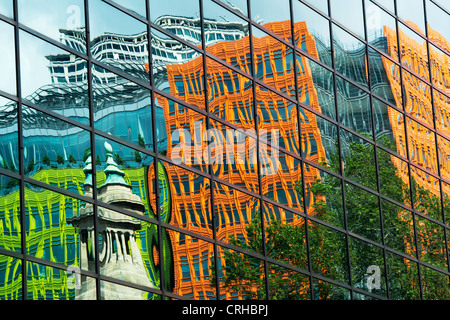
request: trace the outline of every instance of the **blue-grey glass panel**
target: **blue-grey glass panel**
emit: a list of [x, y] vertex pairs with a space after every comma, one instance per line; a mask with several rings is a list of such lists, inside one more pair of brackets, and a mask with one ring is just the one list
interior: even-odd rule
[[152, 0], [150, 3], [150, 18], [152, 22], [169, 32], [197, 46], [201, 45], [202, 41], [199, 0], [188, 1], [182, 0], [178, 0], [156, 1]]
[[62, 115], [85, 124], [89, 124], [89, 107], [87, 73], [87, 62], [80, 58], [32, 35], [21, 30], [20, 35], [21, 87], [23, 99], [36, 104]]
[[427, 27], [428, 37], [432, 40], [438, 45], [443, 46], [448, 51], [450, 51], [449, 46], [445, 47], [445, 44], [441, 43], [438, 38], [438, 34], [448, 41], [450, 41], [450, 28], [448, 27], [450, 24], [450, 15], [446, 13], [440, 8], [435, 4], [429, 0], [427, 0], [426, 4], [427, 16], [427, 23], [428, 23]]
[[291, 27], [290, 2], [287, 0], [280, 0], [276, 1], [268, 0], [252, 0], [250, 5], [251, 10], [252, 20], [266, 28], [279, 36], [287, 41], [291, 41], [292, 36], [291, 31]]
[[326, 0], [306, 0], [303, 2], [308, 2], [309, 4], [323, 12], [324, 14], [329, 15], [328, 6], [328, 1]]
[[94, 119], [96, 128], [127, 141], [148, 149], [153, 150], [152, 118], [151, 105], [151, 95], [149, 90], [141, 86], [136, 84], [94, 64], [92, 68], [92, 76]]
[[84, 1], [80, 0], [40, 0], [34, 1], [18, 0], [19, 18], [19, 22], [33, 29], [82, 53], [86, 53], [86, 34], [85, 30]]
[[[365, 2], [367, 37], [367, 41], [373, 46], [381, 51], [390, 55], [395, 59], [398, 59], [398, 54], [391, 49], [397, 48], [396, 26], [396, 22], [394, 18], [379, 7], [370, 1], [366, 0]], [[389, 37], [389, 45], [388, 42], [388, 35]]]
[[127, 9], [128, 9], [134, 13], [136, 13], [144, 18], [146, 18], [147, 17], [146, 2], [145, 0], [115, 0], [113, 1], [120, 5]]
[[302, 155], [305, 158], [331, 170], [338, 173], [340, 172], [340, 165], [338, 145], [338, 130], [336, 125], [323, 118], [312, 113], [303, 108], [300, 108], [300, 127], [301, 133]]
[[425, 12], [423, 2], [423, 0], [397, 0], [397, 15], [403, 20], [412, 28], [416, 31], [424, 35], [426, 30], [425, 25]]
[[395, 13], [395, 0], [373, 0], [371, 1], [377, 3], [382, 6], [386, 9], [390, 11], [391, 13]]
[[[301, 59], [297, 58], [297, 63], [306, 62], [309, 66], [310, 72], [313, 82], [314, 90], [310, 92], [310, 97], [311, 98], [299, 101], [305, 104], [312, 107], [326, 116], [336, 121], [336, 107], [335, 100], [334, 79], [333, 72], [310, 59]], [[298, 77], [298, 86], [300, 91], [301, 81]], [[316, 104], [316, 99], [313, 95], [317, 95], [318, 107]], [[308, 68], [304, 69], [308, 71]], [[299, 93], [301, 98], [300, 92]]]
[[227, 5], [235, 11], [240, 13], [245, 16], [249, 15], [248, 14], [247, 4], [247, 0], [220, 0], [218, 1], [222, 2]]
[[373, 135], [372, 114], [369, 94], [365, 91], [340, 77], [337, 77], [336, 79], [339, 120], [341, 124], [351, 129], [364, 135], [368, 138], [373, 139]]
[[15, 49], [14, 51], [15, 46], [14, 27], [0, 20], [0, 42], [2, 49], [2, 54], [0, 60], [0, 68], [2, 75], [0, 78], [0, 90], [16, 96], [16, 78]]
[[380, 100], [373, 98], [372, 102], [374, 118], [375, 132], [377, 143], [406, 158], [407, 158], [406, 147], [401, 137], [405, 137], [404, 120], [404, 115], [400, 112]]
[[24, 166], [26, 175], [36, 180], [79, 194], [85, 194], [84, 184], [86, 183], [85, 173], [83, 171], [86, 150], [90, 149], [90, 135], [87, 131], [63, 121], [45, 114], [27, 106], [23, 106], [23, 113]]
[[448, 11], [450, 11], [450, 3], [449, 3], [445, 0], [434, 0], [434, 2], [440, 5], [440, 6]]
[[0, 14], [4, 15], [9, 18], [13, 19], [14, 18], [13, 1], [14, 0], [1, 0], [0, 3]]
[[90, 28], [91, 54], [94, 59], [113, 67], [141, 80], [148, 82], [149, 78], [148, 72], [149, 60], [147, 26], [138, 20], [104, 2], [99, 0], [89, 1], [90, 19]]
[[330, 0], [331, 12], [332, 18], [341, 24], [349, 30], [357, 35], [363, 39], [365, 38], [364, 33], [364, 29], [363, 8], [361, 0]]
[[[373, 48], [369, 47], [369, 68], [370, 82], [371, 88], [373, 93], [383, 99], [395, 105], [397, 102], [394, 96], [393, 90], [400, 86], [399, 85], [399, 80], [398, 80], [400, 73], [400, 67], [392, 61], [387, 58]], [[399, 105], [402, 103], [400, 101]]]
[[329, 20], [306, 5], [298, 1], [293, 1], [293, 17], [295, 36], [295, 44], [302, 50], [307, 52], [312, 56], [332, 67], [330, 29]]
[[19, 151], [18, 128], [17, 121], [18, 117], [17, 110], [17, 104], [14, 102], [0, 96], [0, 168], [12, 171], [13, 172], [19, 173]]
[[333, 24], [333, 44], [336, 70], [350, 79], [366, 87], [368, 86], [367, 71], [367, 62], [366, 45], [362, 42], [338, 26]]

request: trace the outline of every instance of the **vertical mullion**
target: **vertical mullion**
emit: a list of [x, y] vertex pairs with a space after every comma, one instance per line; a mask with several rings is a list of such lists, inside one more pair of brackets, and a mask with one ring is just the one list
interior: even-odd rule
[[19, 23], [18, 0], [13, 0], [14, 22], [15, 20], [14, 29], [15, 60], [16, 66], [15, 65], [16, 79], [16, 94], [18, 98], [17, 103], [17, 125], [18, 135], [19, 157], [19, 173], [21, 177], [19, 182], [20, 188], [19, 187], [20, 210], [21, 234], [21, 251], [23, 255], [22, 266], [22, 296], [23, 300], [28, 300], [27, 279], [27, 250], [26, 233], [25, 200], [25, 184], [24, 180], [25, 174], [23, 133], [22, 100], [20, 61], [19, 32]]
[[[339, 112], [337, 92], [337, 87], [336, 78], [337, 80], [336, 63], [334, 53], [334, 45], [333, 26], [333, 22], [331, 8], [331, 4], [330, 0], [328, 2], [328, 11], [330, 19], [330, 25], [329, 23], [330, 33], [330, 37], [331, 55], [333, 70], [334, 101], [335, 105], [338, 133], [337, 139], [338, 145], [338, 149], [340, 165], [340, 174], [344, 179], [344, 169], [342, 165], [342, 151], [341, 132], [342, 130], [339, 117]], [[353, 288], [352, 273], [351, 269], [350, 238], [347, 220], [347, 213], [345, 193], [345, 184], [344, 180], [341, 180], [342, 198], [343, 207], [344, 213], [344, 227], [346, 231], [347, 260], [348, 270], [348, 284]], [[350, 293], [351, 299], [353, 299], [353, 290], [351, 288]]]
[[306, 247], [308, 266], [308, 275], [310, 283], [310, 296], [311, 300], [314, 300], [314, 290], [312, 272], [312, 267], [310, 247], [309, 236], [309, 227], [308, 229], [309, 222], [306, 201], [306, 189], [304, 169], [305, 164], [303, 160], [302, 139], [301, 119], [300, 114], [299, 94], [298, 82], [297, 75], [297, 55], [296, 50], [294, 16], [293, 6], [293, 2], [298, 0], [290, 0], [291, 31], [292, 43], [292, 49], [294, 69], [293, 73], [294, 73], [295, 96], [297, 101], [296, 105], [297, 111], [298, 132], [299, 146], [299, 152], [301, 168], [300, 171], [301, 175], [302, 189], [302, 193], [301, 195], [303, 199], [302, 203], [304, 212], [304, 219], [305, 237]]
[[160, 201], [159, 178], [159, 162], [160, 162], [158, 150], [158, 145], [156, 125], [156, 106], [155, 108], [156, 99], [154, 91], [153, 62], [152, 49], [151, 47], [152, 39], [150, 23], [150, 0], [146, 0], [146, 9], [147, 21], [146, 25], [147, 29], [147, 41], [149, 80], [152, 90], [150, 91], [151, 99], [151, 112], [152, 116], [151, 120], [152, 130], [152, 139], [154, 155], [154, 160], [153, 158], [155, 179], [154, 181], [155, 185], [155, 196], [156, 220], [158, 221], [157, 228], [158, 243], [160, 280], [161, 300], [165, 300], [166, 294], [164, 279], [164, 266], [165, 262], [164, 257], [164, 246], [162, 242], [162, 227]]
[[[215, 179], [213, 171], [213, 167], [209, 158], [208, 159], [208, 174], [210, 181], [210, 211], [213, 235], [214, 270], [216, 282], [215, 284], [216, 288], [216, 299], [220, 301], [220, 283], [218, 265], [219, 267], [218, 246], [218, 241], [216, 237], [216, 209], [214, 196], [215, 184]], [[206, 34], [204, 20], [204, 9], [203, 0], [198, 0], [199, 2], [202, 44], [201, 42], [202, 57], [203, 77], [204, 89], [203, 87], [206, 116], [206, 129], [208, 142], [211, 142], [211, 134], [209, 129], [211, 128], [208, 92], [208, 82], [206, 46]]]
[[266, 296], [269, 301], [270, 298], [270, 288], [268, 266], [268, 261], [266, 245], [265, 230], [265, 220], [263, 200], [263, 194], [261, 174], [261, 161], [260, 146], [259, 125], [257, 107], [257, 100], [255, 78], [256, 80], [256, 67], [254, 59], [253, 34], [253, 29], [251, 9], [251, 0], [247, 0], [247, 8], [249, 23], [249, 34], [250, 56], [252, 71], [252, 75], [253, 105], [253, 114], [255, 126], [256, 138], [257, 162], [257, 170], [259, 187], [258, 194], [259, 192], [260, 216], [261, 226], [263, 257], [264, 255], [264, 269]]
[[93, 82], [91, 49], [90, 36], [89, 2], [88, 0], [84, 0], [85, 18], [86, 53], [88, 57], [87, 64], [88, 95], [89, 97], [89, 118], [91, 130], [90, 129], [91, 149], [92, 173], [93, 212], [94, 214], [93, 218], [94, 236], [94, 241], [95, 249], [94, 249], [96, 281], [96, 290], [97, 300], [101, 300], [100, 266], [98, 250], [99, 246], [98, 231], [98, 207], [97, 196], [98, 192], [97, 187], [96, 162], [95, 134], [94, 130], [95, 126], [94, 113], [93, 90]]
[[405, 144], [406, 148], [407, 162], [409, 178], [410, 194], [413, 221], [414, 239], [418, 271], [419, 286], [420, 290], [420, 295], [423, 300], [423, 292], [421, 276], [421, 266], [419, 256], [419, 249], [417, 237], [416, 214], [415, 212], [414, 197], [411, 170], [410, 156], [409, 151], [408, 130], [406, 120], [407, 118], [405, 110], [405, 98], [403, 92], [403, 71], [401, 54], [402, 46], [400, 40], [400, 24], [398, 19], [397, 0], [394, 4], [395, 14], [395, 20], [397, 32], [397, 48], [399, 63], [399, 68], [400, 86], [402, 89], [402, 114], [404, 119]]
[[430, 97], [432, 106], [433, 114], [433, 122], [435, 138], [435, 148], [437, 164], [437, 171], [439, 178], [440, 195], [441, 201], [440, 199], [441, 205], [442, 215], [441, 217], [444, 224], [444, 237], [446, 256], [447, 269], [450, 273], [449, 253], [447, 233], [446, 226], [444, 198], [443, 185], [440, 167], [440, 158], [438, 150], [439, 150], [438, 137], [436, 124], [434, 96], [434, 89], [432, 75], [431, 58], [430, 49], [430, 45], [428, 37], [428, 26], [427, 5], [427, 1], [423, 0], [425, 25], [426, 27], [425, 34], [427, 39], [426, 43], [427, 47], [428, 71], [430, 76]]
[[[386, 293], [388, 300], [390, 296], [389, 286], [388, 269], [387, 261], [386, 248], [384, 237], [383, 210], [382, 212], [381, 186], [379, 173], [378, 156], [378, 152], [376, 131], [375, 120], [375, 116], [373, 104], [372, 87], [370, 64], [370, 47], [365, 43], [366, 56], [367, 74], [368, 74], [369, 98], [372, 122], [371, 121], [372, 129], [372, 137], [375, 143], [374, 146], [374, 155], [375, 167], [377, 186], [377, 190], [380, 195], [377, 196], [378, 200], [380, 223], [381, 243], [383, 247], [383, 255], [385, 275], [386, 287]], [[365, 0], [362, 0], [362, 8], [364, 28], [365, 40], [368, 41], [367, 22]]]

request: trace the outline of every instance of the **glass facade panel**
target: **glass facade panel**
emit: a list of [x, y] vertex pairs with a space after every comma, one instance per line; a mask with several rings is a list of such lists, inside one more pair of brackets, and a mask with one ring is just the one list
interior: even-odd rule
[[86, 37], [84, 1], [80, 0], [49, 0], [40, 0], [31, 2], [24, 0], [18, 0], [19, 22], [44, 35], [69, 47], [82, 53], [86, 53]]
[[73, 54], [63, 50], [26, 32], [21, 31], [19, 37], [20, 37], [21, 85], [21, 92], [24, 99], [33, 104], [41, 106], [51, 111], [87, 125], [89, 122], [89, 103], [88, 84], [87, 61]]
[[23, 281], [22, 277], [22, 260], [9, 256], [4, 255], [0, 255], [0, 289], [1, 287], [0, 296], [0, 300], [4, 301], [9, 300], [23, 300], [23, 292], [22, 285]]
[[0, 271], [0, 300], [369, 300], [417, 300], [450, 299], [448, 249], [450, 234], [450, 59], [449, 6], [443, 0], [285, 0], [281, 1], [235, 0], [96, 0], [50, 1], [0, 0]]
[[3, 48], [1, 57], [0, 62], [0, 69], [5, 76], [2, 76], [0, 83], [0, 90], [13, 95], [16, 95], [16, 75], [15, 68], [16, 70], [15, 47], [15, 43], [14, 28], [10, 25], [5, 22], [0, 21], [0, 42]]

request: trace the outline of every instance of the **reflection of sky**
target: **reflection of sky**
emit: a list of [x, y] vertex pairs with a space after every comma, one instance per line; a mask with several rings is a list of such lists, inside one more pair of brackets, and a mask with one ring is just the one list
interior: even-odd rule
[[0, 14], [4, 15], [10, 18], [13, 18], [13, 9], [12, 0], [3, 0], [5, 1], [0, 1]]
[[132, 35], [139, 34], [147, 30], [145, 24], [118, 10], [100, 0], [89, 0], [89, 6], [91, 39], [100, 36], [106, 32], [119, 34], [122, 35]]
[[362, 4], [361, 0], [330, 0], [331, 7], [332, 17], [337, 21], [350, 30], [364, 39], [364, 28], [363, 17]]
[[154, 21], [161, 16], [166, 15], [171, 15], [188, 17], [199, 18], [200, 16], [198, 1], [174, 0], [164, 0], [162, 1], [150, 1], [150, 12], [151, 20]]
[[258, 22], [262, 19], [261, 24], [267, 23], [269, 22], [289, 20], [290, 18], [290, 9], [289, 0], [279, 0], [275, 1], [271, 0], [260, 0], [256, 1], [251, 1], [251, 9], [252, 19]]
[[114, 0], [114, 2], [140, 15], [145, 18], [146, 16], [146, 1], [144, 0]]
[[[73, 27], [75, 23], [79, 28], [84, 26], [84, 0], [36, 0], [32, 1], [24, 0], [18, 0], [19, 12], [19, 22], [27, 26], [56, 40], [59, 40], [60, 36], [59, 29]], [[79, 7], [79, 14], [71, 9]]]
[[0, 42], [2, 50], [0, 50], [0, 90], [2, 90], [15, 95], [16, 90], [15, 87], [15, 64], [14, 41], [14, 31], [13, 26], [6, 23], [0, 21]]
[[50, 73], [48, 68], [49, 62], [45, 55], [65, 53], [64, 51], [23, 31], [20, 31], [20, 50], [21, 54], [20, 59], [21, 65], [22, 95], [25, 97], [31, 94], [44, 85], [51, 83]]

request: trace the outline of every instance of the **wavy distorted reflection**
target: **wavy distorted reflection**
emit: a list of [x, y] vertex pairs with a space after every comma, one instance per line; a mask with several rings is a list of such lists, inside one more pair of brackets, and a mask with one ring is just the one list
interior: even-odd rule
[[[91, 35], [92, 70], [84, 59], [22, 31], [21, 42], [36, 44], [34, 52], [21, 51], [23, 92], [26, 103], [22, 109], [25, 174], [36, 181], [91, 198], [94, 168], [99, 202], [97, 231], [99, 238], [95, 239], [92, 204], [30, 184], [26, 187], [27, 254], [66, 266], [93, 272], [97, 258], [103, 275], [145, 286], [149, 293], [102, 284], [101, 290], [103, 299], [160, 299], [151, 289], [162, 289], [161, 268], [166, 292], [197, 299], [261, 298], [266, 294], [262, 276], [239, 277], [246, 271], [258, 272], [261, 265], [249, 256], [223, 248], [215, 261], [213, 239], [260, 255], [264, 242], [274, 259], [306, 270], [306, 229], [315, 252], [310, 256], [314, 272], [347, 284], [351, 273], [353, 282], [363, 283], [365, 263], [372, 259], [381, 265], [383, 257], [370, 246], [349, 246], [353, 269], [347, 270], [344, 235], [318, 223], [305, 225], [302, 212], [344, 229], [344, 206], [352, 233], [380, 243], [382, 236], [394, 249], [409, 255], [428, 248], [424, 261], [445, 268], [440, 237], [426, 244], [428, 234], [439, 227], [425, 223], [418, 225], [421, 237], [420, 248], [413, 247], [409, 211], [385, 200], [383, 214], [390, 231], [400, 227], [406, 234], [404, 239], [382, 233], [378, 200], [368, 189], [377, 190], [376, 169], [390, 188], [381, 188], [381, 193], [408, 208], [413, 201], [422, 212], [440, 221], [443, 213], [435, 208], [440, 201], [449, 202], [447, 184], [443, 184], [443, 199], [434, 175], [450, 176], [447, 162], [437, 163], [437, 153], [447, 159], [449, 141], [434, 138], [432, 100], [434, 104], [438, 132], [447, 135], [448, 78], [447, 55], [437, 49], [427, 59], [424, 44], [400, 30], [400, 45], [390, 19], [382, 19], [379, 26], [371, 25], [370, 48], [344, 30], [332, 25], [333, 35], [321, 33], [326, 23], [319, 17], [292, 22], [271, 20], [249, 30], [248, 22], [212, 2], [206, 2], [204, 22], [194, 16], [182, 16], [174, 12], [151, 18], [157, 27], [151, 27], [151, 65], [149, 60], [147, 27], [136, 20], [121, 33], [118, 26], [132, 18], [121, 13], [115, 21], [95, 26]], [[36, 265], [29, 269], [29, 298], [57, 298], [47, 289], [39, 288], [39, 281], [52, 281], [60, 299], [96, 299], [96, 280], [82, 276], [80, 289], [69, 289], [70, 275]], [[19, 183], [0, 178], [1, 249], [20, 251]], [[18, 155], [17, 108], [14, 102], [0, 99], [0, 167], [17, 172], [19, 164]], [[284, 278], [292, 272], [272, 266], [269, 273], [270, 295], [279, 298], [305, 298], [309, 293], [308, 279], [295, 272], [302, 286], [293, 290], [283, 288], [293, 286]], [[86, 45], [85, 28], [59, 30], [64, 44], [77, 50]], [[0, 296], [9, 298], [20, 295], [19, 276], [9, 279], [0, 271], [1, 280], [12, 284]], [[324, 298], [342, 295], [341, 288], [321, 282], [319, 296]], [[298, 252], [284, 249], [283, 237], [294, 231]], [[103, 8], [114, 11], [108, 4], [92, 2], [92, 13], [101, 18]], [[91, 134], [76, 123], [91, 124], [103, 133], [91, 141]], [[323, 169], [343, 174], [367, 189], [343, 182]], [[159, 229], [143, 217], [157, 218], [174, 227]], [[159, 152], [166, 160], [158, 163], [141, 149]], [[429, 71], [431, 63], [431, 79], [441, 91], [433, 90], [423, 81]], [[259, 232], [262, 220], [271, 237], [265, 239]], [[89, 113], [89, 81], [91, 81], [93, 113]], [[151, 74], [155, 88], [162, 94], [146, 89]], [[330, 71], [332, 46], [337, 75]], [[127, 146], [108, 139], [108, 134], [127, 142]], [[418, 170], [408, 170], [404, 160], [410, 160]], [[375, 140], [396, 156], [373, 146]], [[402, 70], [389, 58], [398, 59], [408, 71]], [[201, 54], [202, 38], [207, 52], [217, 59]], [[201, 239], [185, 235], [182, 230], [200, 235]], [[299, 47], [298, 53], [279, 39]], [[386, 283], [376, 294], [386, 295]], [[129, 211], [131, 215], [118, 213], [110, 208]], [[207, 121], [206, 110], [217, 119]], [[266, 85], [254, 84], [252, 75]], [[11, 261], [2, 259], [0, 265], [11, 265]], [[217, 182], [199, 173], [212, 174]], [[364, 220], [370, 231], [359, 225]], [[34, 68], [40, 72], [31, 80]], [[339, 121], [343, 128], [338, 129], [334, 121]], [[376, 97], [369, 97], [369, 86]], [[407, 292], [396, 293], [408, 298]], [[96, 154], [90, 153], [94, 143]], [[345, 206], [341, 199], [345, 190]], [[369, 291], [364, 283], [360, 288]]]

